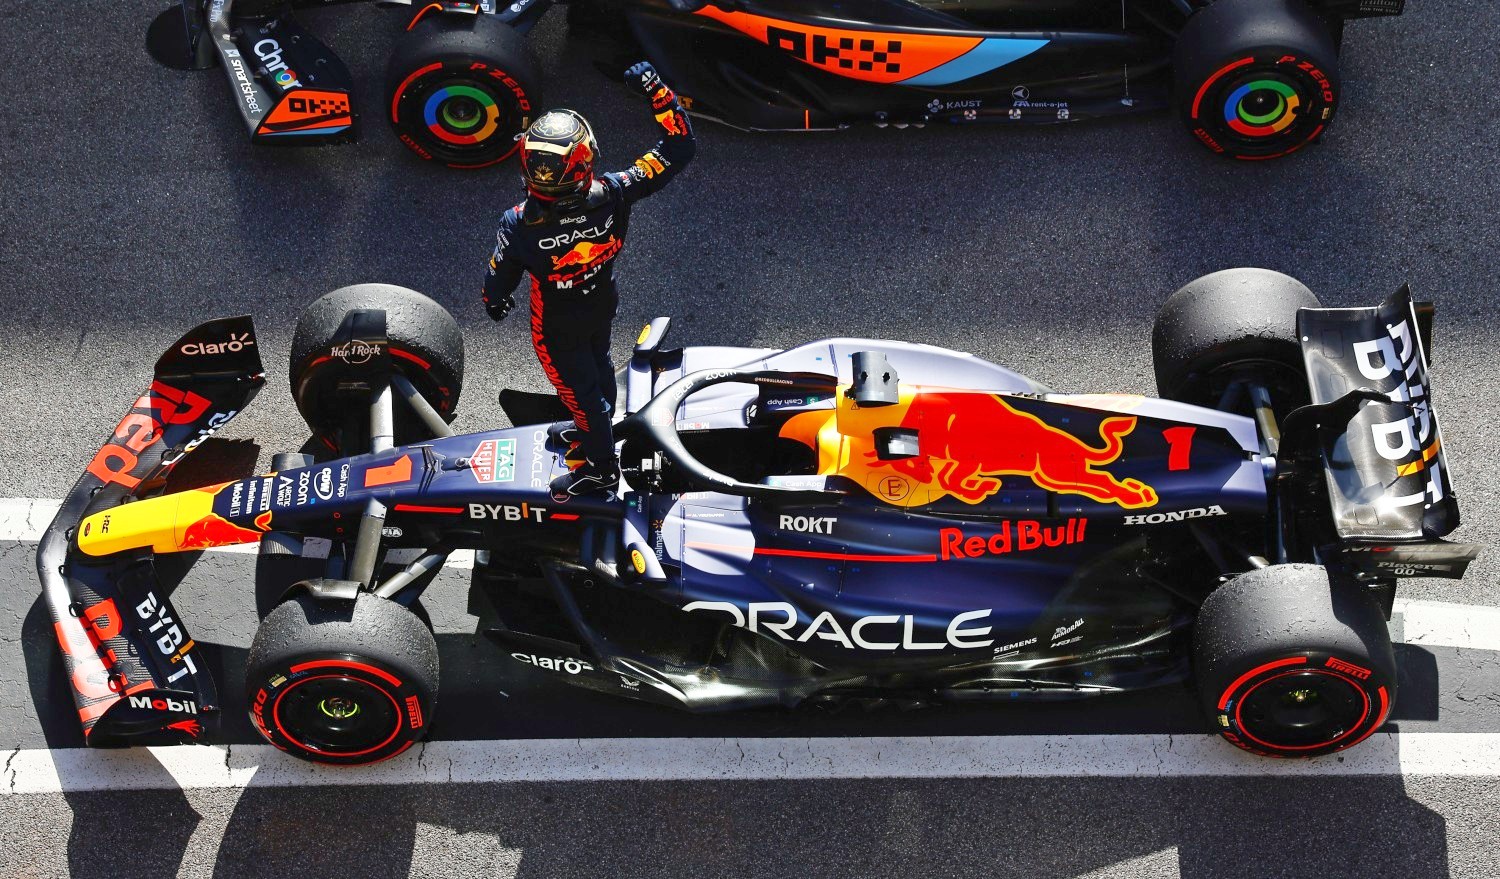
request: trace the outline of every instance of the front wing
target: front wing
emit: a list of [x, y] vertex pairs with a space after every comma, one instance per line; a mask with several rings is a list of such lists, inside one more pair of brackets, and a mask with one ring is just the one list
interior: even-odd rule
[[[84, 519], [159, 490], [175, 464], [246, 406], [264, 382], [253, 326], [249, 316], [211, 321], [184, 335], [158, 360], [152, 385], [136, 401], [88, 465], [40, 541], [37, 556], [39, 578], [63, 655], [67, 678], [88, 745], [171, 743], [198, 739], [217, 708], [216, 688], [196, 645], [157, 581], [151, 552], [139, 550], [98, 558], [78, 550], [78, 528]], [[96, 527], [109, 528], [107, 514]]]

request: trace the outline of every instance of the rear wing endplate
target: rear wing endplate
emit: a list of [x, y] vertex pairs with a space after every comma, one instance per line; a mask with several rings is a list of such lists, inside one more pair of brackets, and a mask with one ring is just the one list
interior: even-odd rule
[[1379, 398], [1360, 407], [1345, 424], [1324, 424], [1318, 434], [1335, 528], [1342, 540], [1344, 558], [1359, 568], [1402, 576], [1461, 576], [1479, 548], [1439, 540], [1459, 526], [1459, 512], [1443, 447], [1439, 420], [1431, 402], [1428, 373], [1431, 307], [1414, 304], [1408, 287], [1403, 287], [1379, 306], [1364, 308], [1306, 308], [1299, 310], [1297, 322], [1313, 405], [1328, 404], [1361, 390]]

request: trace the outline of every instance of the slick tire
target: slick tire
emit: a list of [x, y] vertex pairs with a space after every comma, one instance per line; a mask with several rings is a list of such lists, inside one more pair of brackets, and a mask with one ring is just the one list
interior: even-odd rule
[[1332, 583], [1321, 566], [1297, 564], [1271, 566], [1240, 575], [1210, 594], [1200, 609], [1194, 628], [1193, 661], [1200, 699], [1214, 729], [1227, 740], [1246, 751], [1273, 757], [1310, 757], [1347, 749], [1370, 735], [1386, 721], [1396, 696], [1395, 662], [1386, 623], [1373, 598], [1355, 584]]
[[1232, 159], [1262, 160], [1284, 156], [1319, 138], [1333, 119], [1339, 99], [1338, 55], [1331, 26], [1303, 0], [1218, 0], [1190, 17], [1180, 35], [1174, 51], [1175, 94], [1180, 113], [1189, 129], [1208, 149]]
[[1300, 342], [1295, 328], [1298, 308], [1321, 306], [1315, 295], [1298, 280], [1278, 272], [1254, 268], [1238, 268], [1217, 272], [1194, 280], [1173, 293], [1160, 308], [1153, 327], [1152, 354], [1158, 393], [1164, 398], [1213, 408], [1231, 380], [1249, 375], [1272, 391], [1273, 407], [1279, 416], [1306, 402], [1308, 396]]
[[355, 602], [320, 602], [303, 592], [275, 608], [260, 625], [247, 658], [246, 691], [251, 724], [275, 747], [309, 761], [339, 765], [364, 765], [397, 756], [426, 735], [435, 709], [439, 683], [437, 647], [431, 631], [416, 614], [391, 601], [364, 592]]
[[434, 13], [420, 16], [410, 30], [402, 34], [387, 64], [386, 91], [389, 119], [399, 139], [418, 156], [456, 168], [473, 169], [496, 164], [511, 156], [518, 147], [517, 135], [529, 126], [541, 103], [540, 78], [527, 55], [523, 37], [512, 28], [487, 14], [461, 15]]
[[[368, 396], [342, 388], [348, 370], [329, 356], [332, 343], [348, 312], [357, 309], [384, 309], [390, 362], [446, 421], [453, 421], [464, 377], [464, 342], [456, 321], [442, 305], [413, 290], [388, 284], [360, 284], [334, 290], [310, 304], [299, 317], [292, 341], [289, 372], [293, 398], [314, 434], [336, 448], [340, 428], [351, 420], [362, 425], [367, 419]], [[395, 399], [396, 441], [403, 444], [431, 438], [431, 434], [403, 399]], [[352, 454], [366, 449], [340, 450]]]

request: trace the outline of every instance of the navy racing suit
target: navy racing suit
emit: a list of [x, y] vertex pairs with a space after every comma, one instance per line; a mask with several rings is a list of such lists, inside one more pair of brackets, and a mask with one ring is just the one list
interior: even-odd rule
[[696, 147], [691, 125], [673, 90], [659, 83], [649, 95], [655, 118], [665, 132], [663, 138], [628, 169], [596, 176], [586, 196], [565, 207], [531, 197], [505, 212], [501, 219], [483, 288], [484, 302], [492, 317], [503, 317], [524, 269], [531, 277], [531, 333], [537, 357], [581, 433], [581, 448], [591, 463], [612, 465], [615, 459], [611, 415], [616, 403], [616, 385], [609, 353], [611, 326], [618, 302], [613, 272], [614, 262], [624, 244], [632, 204], [658, 191], [692, 159]]

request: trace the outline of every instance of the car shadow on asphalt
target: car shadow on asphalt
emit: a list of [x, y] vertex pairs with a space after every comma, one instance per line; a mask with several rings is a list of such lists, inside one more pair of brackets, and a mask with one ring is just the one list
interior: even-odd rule
[[[1174, 859], [1179, 875], [1448, 876], [1444, 817], [1407, 796], [1397, 760], [1388, 776], [1329, 778], [1045, 778], [540, 783], [245, 789], [233, 807], [217, 856], [215, 876], [307, 875], [307, 866], [328, 859], [330, 840], [337, 839], [341, 872], [374, 876], [426, 875], [435, 846], [460, 845], [521, 877], [608, 876], [861, 876], [961, 875], [1069, 877], [1125, 869], [1169, 870]], [[702, 717], [600, 696], [561, 685], [544, 672], [506, 662], [505, 654], [476, 635], [440, 635], [444, 692], [434, 726], [436, 740], [549, 737], [914, 735], [1086, 733], [1200, 733], [1203, 723], [1187, 690], [1169, 687], [1120, 699], [1048, 704], [944, 707], [921, 711], [757, 711]], [[177, 873], [203, 818], [182, 790], [88, 793], [63, 791], [73, 816], [67, 856], [73, 877], [165, 876]], [[29, 682], [48, 748], [76, 748], [83, 745], [44, 605], [39, 599], [23, 623]], [[217, 742], [260, 742], [242, 711], [245, 648], [204, 643], [203, 658], [219, 683], [224, 712]], [[1436, 718], [1436, 663], [1428, 650], [1398, 644], [1406, 694], [1395, 720]]]
[[[1031, 779], [519, 784], [364, 789], [354, 803], [364, 818], [338, 827], [345, 866], [367, 876], [430, 875], [441, 866], [431, 862], [433, 838], [461, 842], [445, 857], [462, 857], [476, 874], [560, 879], [564, 877], [905, 877], [915, 876], [1068, 877], [1132, 872], [1200, 879], [1229, 875], [1330, 877], [1384, 875], [1411, 877], [1448, 877], [1445, 820], [1407, 795], [1400, 777], [1354, 779]], [[250, 789], [238, 801], [219, 852], [215, 876], [238, 878], [249, 864], [261, 875], [296, 875], [300, 867], [326, 856], [328, 840], [312, 829], [328, 827], [329, 791]]]

